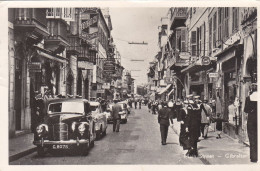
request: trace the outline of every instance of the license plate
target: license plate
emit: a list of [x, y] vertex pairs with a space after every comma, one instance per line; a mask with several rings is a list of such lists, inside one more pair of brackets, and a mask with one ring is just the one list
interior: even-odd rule
[[54, 145], [53, 144], [52, 149], [69, 149], [69, 145]]

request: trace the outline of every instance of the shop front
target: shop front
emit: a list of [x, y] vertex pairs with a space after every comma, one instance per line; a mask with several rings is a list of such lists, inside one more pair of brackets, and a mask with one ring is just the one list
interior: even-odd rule
[[217, 66], [218, 64], [218, 73], [220, 73], [220, 76], [218, 80], [218, 85], [216, 94], [219, 95], [222, 103], [223, 119], [230, 121], [223, 123], [223, 132], [234, 138], [237, 138], [241, 129], [241, 87], [240, 83], [241, 81], [241, 72], [240, 68], [241, 62], [241, 58], [243, 49], [242, 45], [238, 44], [234, 44], [217, 55], [218, 57]]
[[216, 58], [206, 57], [202, 57], [202, 58], [192, 64], [181, 71], [185, 75], [184, 82], [184, 86], [186, 90], [186, 95], [187, 95], [191, 94], [200, 96], [200, 99], [203, 100], [205, 99], [210, 100], [210, 96], [212, 99], [212, 92], [213, 88], [214, 80], [210, 79], [208, 75], [210, 71], [212, 71], [216, 64], [215, 59]]

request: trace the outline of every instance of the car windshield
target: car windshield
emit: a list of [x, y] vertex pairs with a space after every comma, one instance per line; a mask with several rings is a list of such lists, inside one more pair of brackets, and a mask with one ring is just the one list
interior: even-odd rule
[[84, 112], [84, 106], [83, 102], [60, 102], [58, 103], [53, 103], [49, 104], [48, 112], [49, 114], [64, 113], [68, 113], [72, 114], [70, 113], [83, 114]]

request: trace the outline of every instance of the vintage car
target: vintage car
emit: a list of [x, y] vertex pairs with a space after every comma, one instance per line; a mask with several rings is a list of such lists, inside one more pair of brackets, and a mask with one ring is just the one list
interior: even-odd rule
[[119, 104], [123, 103], [124, 104], [124, 108], [127, 110], [127, 114], [130, 114], [131, 112], [131, 108], [128, 103], [128, 101], [122, 101], [118, 103], [121, 103]]
[[[121, 116], [121, 123], [127, 123], [128, 116], [128, 112], [126, 104], [122, 102], [118, 102], [118, 104], [120, 104], [123, 110], [120, 112], [119, 113]], [[109, 123], [113, 122], [111, 114], [112, 110], [112, 108], [113, 104], [109, 104], [106, 112], [105, 113], [107, 117], [107, 123]]]
[[92, 101], [88, 102], [90, 103], [90, 110], [91, 108], [93, 118], [95, 122], [95, 128], [97, 139], [100, 139], [101, 137], [106, 135], [107, 125], [107, 118], [105, 113], [103, 113], [101, 106], [99, 102]]
[[111, 114], [112, 108], [112, 104], [109, 104], [106, 111], [104, 113], [106, 114], [107, 122], [108, 123], [112, 123], [113, 122]]
[[90, 148], [94, 146], [94, 142], [96, 137], [94, 120], [91, 113], [90, 103], [85, 99], [79, 99], [66, 98], [62, 99], [56, 99], [48, 101], [47, 110], [47, 114], [42, 123], [38, 125], [34, 133], [34, 139], [33, 144], [37, 146], [37, 151], [39, 156], [45, 156], [45, 150], [47, 149], [51, 152], [59, 150], [68, 150], [79, 151], [82, 155], [87, 155]]

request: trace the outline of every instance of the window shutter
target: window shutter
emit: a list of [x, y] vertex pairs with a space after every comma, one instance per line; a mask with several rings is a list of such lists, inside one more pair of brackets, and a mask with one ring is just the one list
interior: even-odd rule
[[217, 40], [216, 36], [217, 22], [216, 12], [213, 17], [213, 46], [215, 49], [216, 45], [216, 38]]
[[223, 25], [222, 27], [223, 23], [223, 8], [219, 8], [218, 11], [218, 41], [216, 43], [218, 47], [221, 43], [222, 38], [223, 40], [222, 32], [223, 28], [222, 30]]
[[191, 34], [191, 44], [195, 44], [196, 42], [196, 31], [192, 31]]
[[191, 49], [192, 53], [191, 51], [191, 56], [196, 56], [197, 48], [197, 43], [196, 39], [197, 41], [196, 37], [197, 33], [196, 35], [196, 31], [192, 31], [191, 34]]
[[192, 50], [191, 56], [196, 56], [196, 53], [197, 47], [194, 43], [194, 45], [191, 45], [191, 52]]
[[176, 49], [181, 50], [181, 30], [176, 30]]
[[186, 28], [185, 28], [181, 30], [181, 50], [182, 52], [186, 52], [187, 51], [186, 48]]
[[211, 54], [212, 50], [212, 17], [209, 21], [209, 54]]

